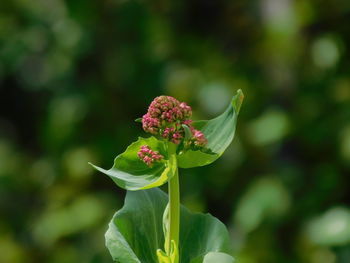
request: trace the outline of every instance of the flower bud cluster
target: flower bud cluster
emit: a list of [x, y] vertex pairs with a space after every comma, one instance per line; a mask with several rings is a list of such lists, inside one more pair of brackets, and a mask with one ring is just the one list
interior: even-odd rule
[[192, 138], [186, 144], [192, 144], [195, 146], [202, 147], [206, 145], [207, 141], [203, 133], [195, 129], [192, 125], [192, 121], [189, 119], [192, 115], [192, 109], [185, 102], [181, 102], [174, 98], [170, 96], [159, 96], [154, 99], [150, 105], [147, 112], [142, 119], [142, 126], [145, 131], [155, 135], [159, 135], [163, 138], [172, 142], [175, 144], [180, 144], [185, 136], [185, 131], [181, 124], [186, 124], [190, 129], [192, 134]]
[[167, 139], [171, 141], [175, 144], [179, 144], [184, 137], [184, 132], [181, 126], [181, 123], [179, 126], [178, 124], [174, 127], [168, 127], [164, 128], [161, 132], [161, 136], [165, 139]]
[[139, 151], [137, 154], [140, 160], [142, 160], [146, 165], [150, 167], [152, 166], [154, 162], [162, 160], [165, 157], [162, 155], [158, 153], [160, 152], [151, 150], [149, 146], [145, 145], [141, 146]]
[[190, 118], [192, 114], [192, 111], [190, 106], [183, 102], [180, 102], [174, 98], [170, 96], [159, 96], [154, 99], [148, 108], [148, 112], [144, 115], [142, 119], [143, 129], [148, 132], [152, 134], [158, 134], [162, 128], [174, 123]]
[[208, 143], [207, 139], [206, 139], [204, 134], [200, 131], [195, 129], [192, 125], [192, 120], [187, 120], [182, 123], [186, 125], [189, 127], [192, 134], [192, 138], [189, 140], [188, 145], [193, 145], [199, 147], [203, 147]]

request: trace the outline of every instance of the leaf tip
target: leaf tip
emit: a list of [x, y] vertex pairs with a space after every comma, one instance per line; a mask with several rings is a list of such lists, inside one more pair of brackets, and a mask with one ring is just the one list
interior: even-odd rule
[[235, 109], [236, 113], [238, 114], [239, 112], [244, 99], [244, 95], [241, 89], [239, 89], [236, 94], [232, 100], [232, 104]]
[[87, 163], [92, 166], [92, 167], [98, 171], [102, 172], [103, 173], [107, 172], [106, 171], [106, 170], [93, 164], [90, 162]]

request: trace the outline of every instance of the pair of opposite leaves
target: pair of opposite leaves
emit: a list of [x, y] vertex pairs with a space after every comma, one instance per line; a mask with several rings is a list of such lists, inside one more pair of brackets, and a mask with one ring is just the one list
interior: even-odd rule
[[[126, 151], [115, 158], [113, 167], [109, 171], [94, 165], [94, 168], [107, 175], [120, 187], [130, 191], [148, 189], [160, 186], [164, 184], [174, 175], [177, 167], [184, 168], [189, 168], [207, 165], [219, 158], [232, 141], [235, 131], [237, 118], [243, 99], [243, 94], [241, 90], [238, 90], [236, 95], [232, 98], [231, 102], [225, 111], [216, 118], [209, 120], [194, 121], [193, 126], [204, 134], [209, 143], [206, 146], [207, 151], [195, 150], [188, 150], [175, 156], [170, 154], [168, 148], [171, 143], [156, 139], [155, 137], [144, 138], [140, 138], [129, 146]], [[164, 162], [157, 162], [154, 166], [149, 167], [143, 163], [138, 157], [137, 153], [142, 145], [148, 145], [152, 150], [157, 151], [164, 156]]]

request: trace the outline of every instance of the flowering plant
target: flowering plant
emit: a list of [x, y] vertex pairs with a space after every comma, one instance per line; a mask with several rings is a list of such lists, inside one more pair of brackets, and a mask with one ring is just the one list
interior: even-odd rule
[[[209, 120], [191, 121], [192, 109], [186, 103], [169, 96], [160, 96], [154, 99], [143, 117], [137, 120], [142, 123], [143, 130], [153, 135], [147, 138], [140, 138], [129, 146], [126, 151], [115, 158], [113, 167], [108, 170], [92, 165], [97, 170], [107, 175], [119, 186], [128, 190], [124, 207], [115, 214], [105, 235], [107, 247], [115, 262], [130, 263], [232, 263], [233, 259], [229, 254], [229, 240], [228, 233], [225, 227], [219, 220], [208, 214], [192, 213], [180, 205], [178, 168], [188, 168], [201, 166], [209, 164], [219, 158], [231, 142], [234, 136], [237, 118], [243, 99], [243, 92], [239, 89], [226, 110], [216, 118]], [[168, 182], [168, 195], [156, 188]]]

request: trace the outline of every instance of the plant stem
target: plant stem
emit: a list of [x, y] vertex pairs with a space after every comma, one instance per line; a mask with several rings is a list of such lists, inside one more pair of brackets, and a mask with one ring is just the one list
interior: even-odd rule
[[171, 240], [174, 240], [176, 245], [178, 246], [179, 245], [179, 241], [180, 219], [180, 201], [179, 182], [178, 169], [176, 166], [176, 171], [174, 176], [170, 179], [168, 184], [169, 206], [169, 237], [167, 245], [167, 251], [170, 251], [171, 245]]

